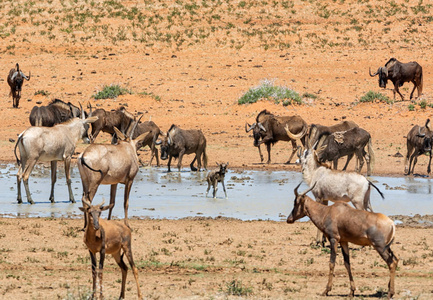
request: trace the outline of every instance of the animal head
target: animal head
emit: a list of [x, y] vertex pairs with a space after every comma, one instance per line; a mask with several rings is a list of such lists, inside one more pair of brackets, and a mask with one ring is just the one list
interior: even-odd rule
[[167, 133], [168, 134], [161, 134], [161, 138], [155, 142], [156, 145], [160, 145], [161, 157], [162, 160], [166, 160], [168, 158], [170, 147], [174, 146], [173, 145], [173, 138], [176, 133], [178, 129], [176, 125], [172, 124], [170, 128]]
[[252, 130], [253, 130], [254, 146], [257, 147], [259, 146], [259, 142], [262, 137], [266, 134], [266, 129], [262, 123], [260, 122], [256, 122], [251, 125], [247, 123], [245, 125], [245, 129], [247, 133]]
[[379, 87], [383, 88], [387, 88], [386, 87], [388, 80], [388, 68], [386, 67], [379, 67], [375, 74], [371, 74], [371, 70], [369, 69], [370, 76], [373, 77], [377, 75], [379, 75], [379, 80], [378, 78], [379, 83]]
[[422, 129], [420, 126], [418, 132], [417, 136], [421, 138], [423, 138], [423, 149], [424, 153], [430, 152], [432, 149], [432, 143], [433, 133], [429, 119], [428, 118], [425, 125]]
[[298, 189], [302, 182], [295, 188], [294, 192], [295, 194], [294, 206], [291, 213], [287, 219], [287, 223], [291, 224], [307, 215], [305, 208], [305, 202], [307, 198], [312, 199], [305, 195], [312, 190], [313, 190], [316, 184], [316, 183], [310, 188], [304, 192], [300, 194], [298, 194]]
[[82, 206], [84, 207], [79, 207], [80, 210], [86, 213], [89, 219], [89, 224], [93, 224], [93, 229], [96, 230], [100, 230], [99, 219], [102, 211], [107, 210], [113, 207], [115, 203], [112, 203], [106, 206], [104, 206], [105, 201], [103, 200], [101, 204], [92, 206], [91, 203], [83, 199], [82, 201], [84, 205]]
[[84, 111], [82, 108], [82, 107], [81, 103], [79, 103], [81, 111], [81, 119], [83, 123], [83, 128], [82, 132], [81, 137], [84, 143], [90, 143], [90, 139], [88, 133], [89, 128], [89, 124], [94, 123], [99, 118], [96, 116], [91, 116], [86, 118], [85, 115]]
[[21, 91], [24, 79], [29, 80], [30, 80], [31, 75], [29, 71], [29, 77], [28, 77], [19, 69], [19, 65], [17, 62], [15, 70], [13, 69], [10, 71], [14, 71], [11, 77], [11, 81], [14, 82], [14, 87], [16, 93], [17, 91], [18, 95]]
[[220, 163], [216, 162], [217, 166], [219, 166], [220, 169], [219, 172], [220, 173], [223, 175], [225, 175], [229, 164], [229, 162], [225, 163], [218, 164]]

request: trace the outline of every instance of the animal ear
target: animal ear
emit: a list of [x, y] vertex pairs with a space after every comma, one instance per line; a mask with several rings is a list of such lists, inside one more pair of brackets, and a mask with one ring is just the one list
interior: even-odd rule
[[229, 164], [229, 162], [227, 162], [226, 165], [227, 167]]
[[88, 123], [93, 123], [98, 120], [98, 116], [92, 116], [88, 117], [86, 120], [85, 118], [85, 123], [90, 124]]
[[114, 207], [114, 203], [110, 203], [110, 204], [105, 206], [101, 206], [100, 210], [103, 211], [110, 209], [113, 207]]
[[126, 136], [116, 127], [114, 127], [114, 130], [116, 134], [119, 139], [124, 141], [125, 139], [126, 141]]
[[148, 132], [146, 132], [140, 135], [132, 141], [136, 142], [134, 143], [137, 144], [138, 142], [142, 142], [146, 136], [147, 136]]
[[87, 211], [85, 210], [87, 209], [83, 207], [79, 207], [79, 211], [80, 210], [83, 212]]
[[216, 164], [217, 166], [221, 166], [220, 165], [217, 161]]

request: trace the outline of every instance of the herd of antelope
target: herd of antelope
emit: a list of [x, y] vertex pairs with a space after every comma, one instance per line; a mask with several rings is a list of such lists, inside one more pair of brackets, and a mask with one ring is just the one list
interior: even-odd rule
[[[56, 98], [46, 106], [34, 107], [29, 116], [31, 126], [19, 135], [15, 145], [14, 152], [19, 168], [17, 176], [17, 201], [22, 204], [21, 185], [23, 180], [28, 203], [34, 204], [28, 182], [31, 172], [38, 161], [51, 162], [51, 186], [50, 201], [54, 202], [57, 162], [64, 161], [70, 202], [75, 202], [71, 186], [70, 167], [76, 145], [80, 139], [91, 144], [76, 158], [83, 188], [81, 209], [84, 213], [84, 241], [90, 252], [93, 278], [93, 297], [97, 296], [97, 286], [101, 287], [98, 295], [102, 296], [102, 272], [105, 254], [111, 254], [122, 271], [122, 282], [120, 298], [124, 299], [127, 267], [123, 260], [125, 254], [133, 270], [140, 299], [141, 295], [137, 269], [134, 264], [131, 247], [131, 231], [128, 220], [128, 210], [131, 187], [141, 164], [136, 151], [145, 145], [151, 149], [150, 165], [155, 156], [159, 167], [158, 145], [162, 160], [168, 159], [168, 172], [172, 158], [178, 159], [177, 167], [180, 172], [183, 155], [196, 154], [190, 165], [191, 171], [200, 171], [202, 167], [207, 168], [206, 138], [201, 130], [185, 130], [174, 125], [165, 133], [152, 121], [142, 122], [129, 112], [123, 107], [113, 111], [95, 110], [89, 105], [88, 114], [84, 109]], [[398, 261], [390, 247], [394, 239], [395, 225], [389, 218], [379, 213], [374, 213], [370, 203], [371, 186], [384, 198], [380, 190], [361, 173], [365, 161], [367, 165], [367, 177], [373, 173], [374, 155], [371, 135], [352, 121], [346, 121], [330, 126], [315, 124], [308, 125], [300, 116], [277, 116], [264, 109], [252, 125], [245, 123], [246, 133], [253, 131], [254, 146], [258, 148], [261, 160], [264, 161], [260, 145], [266, 144], [268, 156], [267, 164], [271, 162], [271, 146], [278, 141], [290, 141], [294, 150], [286, 163], [290, 163], [296, 153], [302, 169], [303, 179], [310, 189], [302, 193], [298, 193], [299, 184], [294, 191], [295, 195], [294, 207], [286, 223], [291, 223], [307, 215], [318, 229], [317, 242], [324, 244], [328, 240], [331, 246], [331, 255], [329, 279], [323, 296], [331, 292], [337, 248], [341, 244], [345, 264], [350, 280], [350, 296], [354, 296], [355, 288], [350, 266], [348, 242], [363, 246], [372, 245], [389, 267], [390, 275], [388, 298], [395, 294], [394, 279]], [[431, 152], [433, 131], [429, 119], [424, 126], [414, 126], [407, 135], [407, 152], [405, 164], [405, 175], [413, 173], [419, 154], [430, 153], [427, 171], [430, 175]], [[222, 183], [226, 199], [227, 195], [224, 179], [229, 163], [217, 163], [218, 169], [209, 172], [206, 179], [208, 183], [206, 197], [212, 185], [215, 199], [218, 182]], [[14, 107], [18, 107], [23, 78], [30, 80], [17, 66], [11, 70], [8, 80], [14, 100]], [[124, 223], [110, 221], [118, 183], [124, 184]], [[91, 205], [100, 184], [111, 185], [109, 205]], [[380, 68], [373, 76], [380, 74], [380, 81], [393, 74], [391, 67], [396, 68], [399, 62], [391, 59], [385, 67]], [[348, 156], [343, 171], [347, 169], [349, 162], [356, 155], [355, 172], [343, 172], [337, 170], [339, 158]], [[112, 134], [112, 144], [98, 144], [94, 142], [100, 131]], [[418, 75], [413, 84], [418, 87], [418, 92], [422, 91], [422, 71], [414, 67]], [[107, 221], [100, 217], [103, 210], [109, 210]], [[393, 81], [396, 93], [401, 81]], [[97, 270], [96, 255], [99, 251], [100, 255], [99, 266]], [[305, 194], [312, 191], [316, 202]], [[20, 78], [19, 88], [11, 83]], [[333, 169], [326, 162], [333, 162]], [[328, 201], [336, 202], [328, 207]], [[346, 203], [351, 202], [355, 208]]]

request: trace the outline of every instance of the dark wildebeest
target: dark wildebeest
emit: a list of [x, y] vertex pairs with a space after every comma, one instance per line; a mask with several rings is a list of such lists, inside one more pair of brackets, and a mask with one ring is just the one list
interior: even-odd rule
[[406, 82], [412, 82], [414, 85], [413, 89], [410, 95], [411, 100], [416, 87], [418, 92], [418, 98], [422, 94], [423, 84], [423, 79], [422, 68], [417, 62], [401, 63], [396, 58], [391, 58], [385, 65], [384, 67], [379, 67], [375, 74], [371, 74], [370, 68], [369, 73], [371, 77], [379, 75], [379, 87], [386, 88], [388, 80], [392, 81], [394, 87], [393, 94], [394, 96], [394, 101], [396, 92], [400, 95], [402, 100], [404, 100], [403, 95], [400, 93], [399, 88], [401, 86]]
[[224, 190], [225, 196], [227, 199], [227, 194], [224, 182], [225, 176], [229, 162], [225, 163], [216, 163], [219, 168], [211, 171], [212, 172], [209, 172], [206, 179], [208, 183], [208, 187], [206, 192], [206, 196], [207, 196], [211, 186], [213, 187], [213, 198], [216, 198], [216, 195], [218, 182], [221, 182]]
[[19, 68], [19, 64], [17, 63], [15, 68], [11, 69], [7, 78], [7, 81], [9, 85], [11, 90], [10, 92], [10, 96], [12, 96], [13, 100], [13, 107], [17, 109], [19, 105], [19, 101], [21, 97], [21, 91], [24, 79], [29, 80], [31, 76], [30, 71], [28, 78]]
[[[254, 146], [258, 148], [262, 163], [264, 161], [263, 156], [261, 152], [260, 145], [264, 143], [267, 146], [268, 158], [267, 164], [271, 163], [271, 145], [272, 145], [279, 141], [290, 141], [292, 144], [292, 153], [289, 159], [286, 163], [289, 164], [295, 153], [296, 153], [297, 147], [296, 139], [300, 139], [302, 144], [305, 148], [305, 143], [308, 126], [306, 122], [298, 115], [292, 116], [275, 116], [265, 109], [258, 114], [256, 118], [256, 122], [251, 125], [247, 123], [245, 125], [246, 132], [253, 130]], [[284, 129], [286, 125], [292, 134], [297, 136], [295, 140], [289, 137]]]
[[[196, 154], [190, 165], [191, 171], [200, 171], [202, 162], [201, 163], [201, 158], [203, 155], [203, 163], [204, 169], [207, 169], [207, 160], [208, 160], [206, 152], [206, 140], [201, 130], [184, 130], [173, 124], [165, 135], [162, 135], [162, 138], [156, 142], [156, 145], [161, 145], [161, 159], [165, 161], [168, 157], [168, 172], [171, 172], [170, 166], [172, 158], [178, 158], [178, 162], [177, 166], [180, 172], [181, 168], [183, 155], [188, 154]], [[193, 165], [197, 159], [197, 169]]]
[[46, 106], [34, 106], [29, 116], [29, 121], [32, 126], [40, 126], [51, 127], [57, 124], [63, 123], [72, 118], [76, 117], [80, 117], [82, 111], [78, 107], [70, 103], [71, 102], [66, 103], [59, 99], [54, 99]]
[[[136, 128], [132, 136], [133, 139], [144, 133], [148, 133], [142, 142], [137, 143], [137, 150], [148, 145], [151, 151], [151, 156], [150, 160], [148, 164], [150, 166], [154, 157], [156, 157], [157, 165], [159, 168], [160, 164], [158, 154], [158, 150], [155, 144], [159, 137], [162, 132], [158, 126], [152, 121], [144, 121], [146, 122], [139, 123]], [[133, 127], [136, 121], [132, 121], [129, 127]]]
[[97, 116], [98, 120], [92, 124], [92, 128], [90, 136], [92, 144], [96, 138], [100, 131], [108, 133], [112, 135], [112, 142], [113, 144], [117, 142], [117, 136], [116, 138], [114, 127], [118, 128], [122, 133], [126, 132], [134, 118], [131, 114], [127, 112], [124, 106], [119, 107], [117, 110], [107, 111], [103, 109], [97, 109], [93, 111], [90, 105], [90, 116]]
[[433, 131], [431, 127], [430, 120], [428, 119], [423, 127], [416, 125], [410, 130], [407, 136], [407, 154], [405, 160], [405, 175], [408, 175], [414, 172], [414, 169], [417, 162], [417, 157], [425, 153], [429, 153], [429, 160], [427, 170], [429, 175], [431, 171], [432, 147]]
[[[323, 141], [319, 142], [319, 138], [323, 138], [324, 139], [329, 135], [336, 132], [344, 131], [357, 127], [359, 127], [355, 122], [351, 121], [343, 121], [339, 123], [334, 125], [328, 126], [326, 126], [318, 124], [311, 124], [308, 136], [308, 147], [311, 148], [318, 142], [317, 146], [315, 147], [320, 147]], [[290, 136], [290, 132], [286, 133]]]
[[[333, 161], [334, 169], [337, 169], [338, 165], [338, 159], [344, 156], [348, 156], [347, 161], [343, 169], [344, 172], [355, 153], [357, 157], [357, 164], [355, 168], [355, 171], [360, 173], [364, 163], [364, 157], [367, 163], [367, 176], [371, 176], [372, 168], [374, 164], [374, 152], [372, 146], [372, 140], [370, 135], [366, 130], [356, 127], [349, 130], [340, 132], [336, 132], [328, 136], [323, 143], [323, 146], [318, 149], [318, 157], [321, 162], [329, 161]], [[365, 149], [366, 145], [368, 148], [368, 155]]]

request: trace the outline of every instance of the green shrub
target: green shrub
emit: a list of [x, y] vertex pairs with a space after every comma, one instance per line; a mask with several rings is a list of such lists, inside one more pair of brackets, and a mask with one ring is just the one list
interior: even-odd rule
[[392, 101], [386, 96], [381, 93], [377, 93], [372, 91], [369, 91], [363, 96], [359, 99], [359, 102], [374, 102], [377, 100], [379, 100], [381, 102], [392, 103]]
[[133, 93], [129, 90], [120, 86], [121, 85], [104, 85], [101, 91], [99, 91], [91, 97], [95, 99], [114, 99], [118, 97], [120, 95], [131, 94]]
[[424, 99], [420, 101], [419, 104], [421, 109], [425, 109], [427, 106], [427, 101]]
[[306, 92], [302, 94], [302, 98], [307, 98], [316, 99], [317, 97], [318, 96], [312, 93]]
[[243, 286], [241, 281], [236, 280], [232, 280], [232, 281], [226, 284], [226, 292], [228, 295], [243, 296], [247, 296], [251, 294], [252, 294], [252, 288], [250, 287], [245, 287]]
[[302, 100], [299, 94], [287, 87], [275, 86], [272, 81], [268, 80], [263, 80], [259, 86], [254, 88], [250, 88], [246, 93], [239, 98], [238, 103], [239, 104], [254, 103], [261, 99], [266, 99], [271, 100], [278, 103], [282, 100], [287, 100], [282, 103], [285, 105], [294, 102], [301, 104]]
[[413, 104], [409, 104], [408, 107], [409, 111], [414, 111], [415, 110], [415, 106]]
[[34, 95], [37, 95], [48, 96], [49, 94], [50, 93], [44, 90], [39, 90], [35, 92]]

